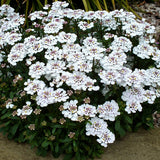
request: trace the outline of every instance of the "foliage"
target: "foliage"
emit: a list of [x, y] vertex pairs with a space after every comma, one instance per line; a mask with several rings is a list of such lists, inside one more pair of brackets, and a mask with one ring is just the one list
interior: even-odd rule
[[73, 157], [77, 160], [92, 158], [99, 156], [102, 152], [103, 148], [114, 142], [115, 138], [124, 136], [127, 131], [136, 131], [139, 127], [143, 126], [147, 128], [153, 127], [152, 113], [155, 111], [160, 111], [159, 105], [160, 89], [160, 50], [156, 47], [154, 38], [155, 28], [144, 20], [137, 20], [134, 14], [121, 10], [116, 10], [111, 12], [103, 11], [92, 11], [86, 12], [80, 9], [74, 10], [67, 8], [68, 3], [64, 2], [56, 2], [51, 5], [44, 6], [43, 11], [38, 11], [34, 12], [29, 15], [29, 28], [25, 29], [23, 26], [26, 19], [17, 13], [8, 5], [2, 5], [0, 8], [0, 101], [0, 123], [1, 127], [0, 131], [7, 135], [9, 139], [13, 139], [19, 142], [26, 142], [37, 148], [37, 155], [45, 156], [50, 150], [54, 157], [58, 157], [61, 153], [65, 154], [64, 160], [70, 159]]
[[25, 23], [27, 23], [28, 19], [28, 15], [32, 12], [36, 11], [37, 10], [42, 10], [44, 5], [48, 4], [49, 2], [51, 5], [52, 1], [53, 0], [31, 0], [33, 1], [27, 0], [1, 0], [1, 5], [6, 4], [10, 5], [11, 6], [15, 9], [16, 9], [15, 11], [25, 15]]
[[[81, 8], [87, 10], [85, 11], [94, 10], [105, 10], [110, 11], [112, 10], [119, 9], [123, 8], [134, 13], [138, 18], [141, 18], [132, 8], [129, 4], [127, 0], [112, 0], [108, 1], [104, 0], [67, 0], [70, 4], [71, 7], [75, 9], [76, 8]], [[25, 0], [2, 0], [1, 3], [1, 5], [6, 4], [8, 4], [14, 8], [16, 8], [16, 13], [17, 11], [21, 13], [21, 14], [25, 14], [25, 19], [27, 24], [27, 18], [29, 14], [30, 13], [38, 10], [42, 10], [43, 6], [43, 5], [50, 4], [55, 1], [58, 1], [56, 0], [31, 0], [33, 1]], [[61, 0], [63, 1], [65, 0]]]
[[86, 11], [95, 10], [93, 11], [98, 10], [104, 10], [109, 11], [117, 9], [121, 9], [122, 8], [128, 11], [130, 11], [134, 13], [138, 18], [141, 18], [132, 8], [129, 3], [128, 0], [112, 0], [108, 1], [104, 0], [78, 0], [80, 1], [74, 0], [68, 0], [69, 3], [74, 4], [73, 6], [78, 6], [79, 8], [79, 4], [82, 3], [83, 3], [84, 7]]

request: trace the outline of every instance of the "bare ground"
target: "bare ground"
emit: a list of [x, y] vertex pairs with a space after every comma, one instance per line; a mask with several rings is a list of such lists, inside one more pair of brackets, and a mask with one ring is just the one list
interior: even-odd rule
[[[104, 153], [100, 159], [94, 159], [97, 160], [160, 160], [160, 128], [156, 128], [148, 131], [141, 129], [138, 132], [134, 133], [128, 133], [123, 139], [119, 140], [118, 140], [114, 143], [109, 145], [104, 151]], [[61, 157], [57, 159], [53, 158], [51, 154], [44, 158], [36, 156], [35, 151], [36, 150], [31, 150], [30, 146], [27, 144], [19, 144], [13, 141], [9, 141], [6, 137], [1, 134], [0, 135], [0, 160], [62, 160], [62, 157]]]

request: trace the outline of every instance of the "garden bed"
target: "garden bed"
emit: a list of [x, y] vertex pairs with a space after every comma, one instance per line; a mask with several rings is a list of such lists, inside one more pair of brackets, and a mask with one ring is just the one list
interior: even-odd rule
[[[157, 128], [147, 131], [141, 128], [138, 132], [134, 133], [129, 133], [122, 139], [118, 140], [114, 143], [104, 150], [104, 154], [102, 156], [99, 160], [108, 160], [106, 159], [113, 160], [136, 160], [159, 160], [160, 152], [160, 128]], [[0, 134], [0, 160], [62, 160], [62, 156], [57, 159], [55, 158], [50, 154], [46, 157], [45, 158], [41, 157], [35, 155], [35, 150], [31, 150], [29, 145], [25, 144], [19, 144], [13, 141], [8, 140], [8, 139]], [[98, 157], [97, 159], [94, 160], [98, 160]]]
[[[13, 9], [6, 5], [1, 7], [2, 14], [1, 27], [1, 66], [0, 81], [1, 85], [0, 122], [3, 126], [0, 130], [10, 138], [22, 143], [26, 142], [31, 144], [32, 148], [37, 148], [38, 155], [46, 156], [48, 152], [57, 157], [63, 158], [63, 154], [65, 154], [64, 160], [70, 160], [73, 156], [77, 160], [84, 160], [97, 157], [102, 153], [103, 147], [112, 146], [111, 149], [105, 149], [105, 153], [102, 159], [112, 159], [105, 155], [121, 159], [133, 157], [137, 155], [139, 159], [152, 157], [150, 150], [157, 145], [157, 133], [155, 143], [152, 139], [148, 139], [149, 134], [154, 138], [154, 133], [150, 132], [146, 133], [142, 130], [130, 137], [127, 132], [136, 131], [141, 127], [149, 128], [153, 127], [153, 113], [159, 113], [160, 83], [160, 51], [154, 38], [155, 28], [143, 19], [138, 21], [134, 14], [122, 10], [109, 12], [104, 11], [88, 12], [81, 10], [73, 10], [66, 8], [68, 4], [64, 2], [55, 2], [51, 7], [47, 6], [43, 8], [48, 11], [38, 11], [30, 14], [30, 26], [27, 30], [23, 28], [24, 18], [18, 14], [14, 13]], [[24, 160], [24, 154], [28, 160], [35, 160], [37, 157], [28, 157], [24, 150], [24, 144], [18, 145], [23, 149], [21, 153], [17, 147], [10, 147], [17, 150], [11, 153], [13, 160], [22, 158]], [[20, 153], [21, 158], [14, 158], [15, 153]], [[120, 138], [114, 145], [109, 144]], [[8, 150], [2, 145], [3, 152]], [[122, 140], [126, 133], [128, 135]], [[136, 153], [141, 151], [140, 155]]]

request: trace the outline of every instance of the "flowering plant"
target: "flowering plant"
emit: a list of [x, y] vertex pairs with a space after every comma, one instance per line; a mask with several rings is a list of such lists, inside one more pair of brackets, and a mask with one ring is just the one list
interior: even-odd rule
[[57, 157], [62, 153], [66, 154], [65, 159], [71, 159], [74, 155], [77, 159], [86, 159], [89, 157], [95, 157], [101, 153], [102, 146], [107, 147], [109, 143], [113, 143], [116, 136], [123, 136], [125, 132], [144, 124], [151, 125], [152, 123], [151, 115], [158, 105], [160, 79], [160, 51], [154, 44], [155, 41], [153, 37], [155, 28], [144, 20], [137, 20], [133, 14], [122, 10], [116, 10], [111, 12], [103, 11], [93, 11], [85, 12], [82, 10], [74, 10], [67, 8], [68, 3], [56, 1], [51, 6], [46, 5], [43, 11], [37, 11], [30, 14], [30, 28], [26, 29], [23, 28], [24, 18], [17, 13], [8, 5], [0, 6], [0, 62], [1, 66], [0, 75], [1, 106], [0, 111], [2, 128], [1, 126], [1, 131], [8, 134], [8, 138], [13, 138], [19, 142], [29, 142], [33, 147], [37, 147], [39, 155], [46, 155], [47, 151], [51, 149], [53, 156]]

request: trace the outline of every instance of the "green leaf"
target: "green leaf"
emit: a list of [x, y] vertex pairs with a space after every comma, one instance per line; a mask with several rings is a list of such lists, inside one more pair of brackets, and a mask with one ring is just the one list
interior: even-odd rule
[[126, 122], [127, 120], [127, 123], [132, 124], [134, 122], [132, 120], [129, 116], [125, 116], [124, 118]]
[[75, 140], [74, 142], [73, 140], [73, 148], [74, 152], [77, 152], [78, 150], [78, 145]]
[[14, 134], [16, 133], [19, 126], [19, 123], [16, 124], [12, 127], [10, 131], [12, 134], [12, 135], [16, 135]]
[[119, 133], [122, 138], [126, 133], [125, 130], [121, 127], [120, 126]]
[[98, 10], [102, 10], [101, 4], [100, 4], [99, 0], [94, 0], [93, 2], [96, 6], [98, 9]]
[[46, 147], [50, 144], [50, 142], [46, 140], [42, 142], [44, 143], [41, 144], [41, 146], [45, 148]]
[[64, 156], [63, 160], [72, 160], [70, 159], [74, 156], [72, 154], [68, 154]]
[[11, 116], [11, 113], [8, 112], [2, 116], [1, 117], [2, 120]]
[[131, 126], [127, 124], [127, 125], [124, 126], [127, 131], [131, 132], [132, 130]]
[[62, 139], [59, 140], [59, 142], [65, 143], [70, 142], [73, 140], [69, 138], [65, 138], [64, 140]]
[[81, 156], [79, 152], [76, 152], [75, 159], [77, 160], [81, 160]]
[[36, 133], [32, 134], [29, 138], [30, 142], [33, 140], [36, 135]]
[[59, 144], [57, 143], [55, 148], [55, 152], [58, 153], [59, 151]]
[[12, 122], [10, 121], [6, 122], [4, 125], [6, 126], [10, 124]]
[[118, 119], [115, 123], [115, 130], [118, 131], [119, 131], [120, 127], [120, 121]]
[[46, 150], [43, 148], [38, 148], [37, 153], [39, 155], [45, 157], [47, 154], [47, 150]]
[[143, 123], [141, 122], [140, 122], [136, 124], [134, 128], [134, 131], [136, 131], [141, 127]]
[[52, 134], [54, 134], [56, 130], [56, 128], [53, 128], [52, 130]]
[[14, 97], [14, 92], [10, 92], [10, 98], [13, 99]]

